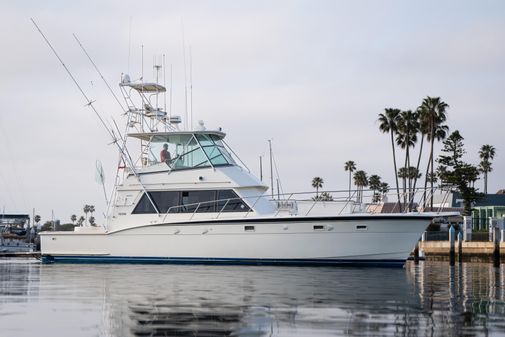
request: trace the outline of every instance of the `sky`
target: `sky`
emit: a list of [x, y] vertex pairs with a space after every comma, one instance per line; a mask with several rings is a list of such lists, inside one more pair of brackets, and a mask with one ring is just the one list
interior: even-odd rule
[[[34, 18], [102, 115], [123, 122], [122, 111], [72, 36], [76, 34], [117, 94], [121, 73], [129, 73], [133, 80], [142, 74], [142, 44], [144, 57], [144, 79], [153, 80], [153, 59], [165, 55], [168, 71], [173, 68], [173, 113], [184, 115], [184, 40], [186, 47], [186, 72], [191, 51], [194, 121], [203, 120], [208, 128], [222, 127], [228, 143], [253, 172], [258, 175], [260, 155], [268, 155], [268, 139], [272, 140], [274, 156], [284, 192], [312, 191], [311, 180], [316, 176], [324, 178], [324, 190], [346, 190], [348, 175], [343, 164], [350, 159], [369, 174], [378, 174], [393, 187], [394, 183], [390, 138], [378, 130], [377, 116], [386, 108], [415, 109], [426, 96], [438, 96], [450, 106], [447, 121], [451, 131], [459, 130], [464, 138], [467, 163], [478, 164], [478, 149], [485, 143], [496, 147], [488, 188], [491, 193], [505, 187], [505, 147], [502, 139], [505, 121], [505, 1], [292, 1], [196, 1], [0, 1], [2, 49], [0, 56], [0, 206], [8, 213], [40, 214], [44, 222], [53, 216], [67, 223], [72, 214], [82, 215], [83, 204], [95, 204], [99, 223], [106, 208], [102, 188], [95, 180], [96, 161], [104, 166], [108, 191], [112, 188], [118, 156], [109, 136], [31, 22]], [[481, 179], [475, 187], [484, 188]], [[442, 144], [435, 144], [438, 154]]]

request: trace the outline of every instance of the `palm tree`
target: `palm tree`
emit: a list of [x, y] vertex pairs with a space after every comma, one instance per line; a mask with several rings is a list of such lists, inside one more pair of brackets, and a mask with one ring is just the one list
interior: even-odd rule
[[95, 206], [93, 205], [89, 205], [89, 211], [91, 214], [92, 216], [95, 211]]
[[389, 191], [389, 186], [387, 182], [382, 182], [380, 186], [379, 192], [381, 193], [381, 198], [383, 202], [385, 198], [385, 197]]
[[[425, 106], [420, 105], [416, 110], [418, 118], [418, 131], [420, 134], [421, 138], [418, 157], [417, 161], [416, 168], [419, 172], [420, 162], [422, 157], [424, 141], [425, 137], [430, 133], [429, 126], [429, 115]], [[417, 179], [414, 179], [413, 190], [415, 190], [417, 182]]]
[[89, 211], [90, 213], [90, 208], [91, 206], [86, 204], [85, 206], [84, 204], [83, 210], [86, 216], [85, 220], [87, 221], [88, 215]]
[[34, 220], [37, 225], [38, 225], [41, 220], [41, 216], [39, 215], [35, 215]]
[[77, 219], [77, 224], [78, 226], [82, 226], [83, 222], [84, 224], [85, 218], [84, 216], [80, 216], [78, 220]]
[[372, 191], [372, 202], [378, 202], [380, 199], [380, 194], [377, 192], [380, 191], [382, 182], [381, 181], [381, 177], [377, 175], [371, 175], [368, 180], [369, 184], [369, 187]]
[[363, 188], [368, 185], [368, 178], [366, 172], [362, 170], [359, 170], [354, 173], [353, 179], [354, 177], [354, 183], [357, 187], [358, 193], [357, 200], [358, 202], [362, 202], [363, 196]]
[[312, 187], [316, 189], [316, 199], [318, 196], [318, 192], [319, 188], [322, 188], [324, 182], [322, 178], [318, 177], [314, 177], [312, 181]]
[[396, 186], [398, 202], [400, 205], [400, 213], [401, 211], [400, 197], [399, 188], [397, 170], [395, 149], [394, 140], [394, 136], [397, 129], [397, 120], [400, 113], [399, 109], [386, 108], [384, 113], [379, 114], [379, 118], [378, 120], [380, 124], [379, 128], [382, 133], [390, 133], [393, 156], [394, 170], [395, 174]]
[[90, 216], [89, 221], [89, 222], [91, 226], [95, 226], [96, 225], [95, 221], [95, 217], [94, 216]]
[[77, 221], [77, 216], [74, 214], [72, 214], [70, 218], [73, 224], [75, 224], [76, 219]]
[[331, 194], [327, 192], [322, 192], [319, 198], [319, 200], [324, 201], [333, 201], [333, 198]]
[[490, 159], [494, 159], [495, 154], [495, 150], [494, 146], [486, 144], [482, 146], [479, 152], [479, 156], [481, 160], [480, 164], [479, 165], [479, 169], [484, 175], [484, 193], [487, 194], [488, 173], [492, 171], [492, 167]]
[[356, 165], [355, 162], [350, 160], [346, 162], [344, 167], [345, 171], [349, 171], [349, 200], [351, 196], [351, 179], [352, 171], [353, 173], [356, 169]]
[[[434, 143], [435, 139], [439, 141], [445, 139], [448, 129], [448, 128], [445, 124], [447, 118], [447, 114], [446, 110], [450, 107], [447, 103], [441, 101], [440, 97], [430, 97], [428, 96], [422, 101], [421, 108], [424, 112], [426, 120], [428, 132], [426, 136], [428, 141], [430, 141], [430, 154], [425, 177], [427, 178], [430, 171], [433, 176], [434, 172], [434, 162], [433, 158], [434, 154]], [[431, 182], [431, 190], [430, 207], [433, 208], [433, 182]], [[428, 180], [425, 178], [425, 190], [426, 192]]]
[[410, 148], [415, 146], [415, 144], [417, 141], [417, 133], [419, 130], [418, 113], [410, 110], [400, 112], [397, 123], [398, 131], [396, 139], [397, 144], [403, 149], [405, 150], [405, 159], [404, 164], [405, 172], [403, 189], [404, 197], [405, 202], [410, 195], [412, 187], [410, 178], [408, 181], [408, 191], [407, 188], [407, 184], [405, 179], [408, 178], [408, 172], [410, 165]]

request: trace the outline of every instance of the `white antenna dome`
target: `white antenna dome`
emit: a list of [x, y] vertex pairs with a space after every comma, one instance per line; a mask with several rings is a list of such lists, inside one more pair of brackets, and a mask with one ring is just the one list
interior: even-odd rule
[[204, 122], [203, 120], [199, 120], [198, 123], [198, 130], [201, 131], [205, 131], [206, 129], [205, 125], [204, 127]]

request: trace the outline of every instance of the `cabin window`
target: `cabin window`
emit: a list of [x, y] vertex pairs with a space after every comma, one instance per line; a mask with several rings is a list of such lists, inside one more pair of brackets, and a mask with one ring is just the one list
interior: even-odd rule
[[255, 227], [253, 226], [244, 226], [244, 230], [247, 232], [253, 232], [255, 231]]
[[219, 200], [217, 203], [217, 212], [246, 212], [250, 210], [246, 203], [240, 198], [237, 195], [233, 190], [219, 190], [217, 194], [217, 200]]
[[132, 213], [135, 214], [146, 214], [157, 213], [148, 197], [144, 193], [141, 198]]
[[147, 165], [159, 164], [165, 162], [171, 170], [178, 170], [198, 168], [202, 168], [212, 166], [236, 165], [236, 163], [228, 152], [219, 136], [211, 134], [177, 134], [175, 135], [156, 135], [152, 137], [149, 146]]
[[314, 225], [313, 228], [315, 231], [321, 231], [325, 229], [326, 228], [322, 225]]
[[208, 190], [204, 190], [200, 191], [183, 191], [182, 193], [181, 212], [188, 212], [192, 213], [196, 211], [197, 213], [210, 212], [215, 212], [216, 191]]
[[356, 230], [362, 231], [366, 231], [368, 229], [367, 226], [368, 225], [356, 225]]
[[[190, 191], [153, 191], [148, 193], [160, 213], [192, 213], [196, 211], [197, 213], [216, 212], [246, 212], [250, 210], [249, 206], [232, 190], [194, 190]], [[156, 213], [156, 211], [146, 194], [144, 193], [131, 214], [149, 214]]]
[[179, 192], [175, 191], [156, 191], [154, 192], [149, 192], [151, 197], [155, 203], [160, 213], [164, 213], [168, 212], [173, 213], [180, 213], [179, 207]]

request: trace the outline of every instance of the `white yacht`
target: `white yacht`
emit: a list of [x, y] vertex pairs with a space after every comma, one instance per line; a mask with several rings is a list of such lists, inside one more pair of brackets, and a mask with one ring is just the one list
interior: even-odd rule
[[[440, 214], [430, 213], [396, 213], [384, 214], [367, 212], [368, 208], [348, 197], [334, 201], [326, 201], [302, 194], [295, 194], [272, 197], [268, 187], [252, 174], [225, 141], [225, 133], [220, 130], [206, 130], [202, 122], [196, 130], [181, 127], [181, 117], [171, 115], [158, 105], [159, 95], [165, 93], [165, 87], [157, 83], [132, 82], [125, 74], [120, 84], [120, 88], [128, 107], [126, 113], [127, 133], [118, 139], [120, 158], [118, 175], [104, 225], [76, 227], [73, 232], [41, 232], [41, 253], [43, 262], [124, 263], [187, 263], [234, 264], [325, 265], [343, 264], [374, 265], [403, 265], [428, 224]], [[134, 148], [140, 150], [137, 157], [129, 150], [133, 141], [137, 142]]]

